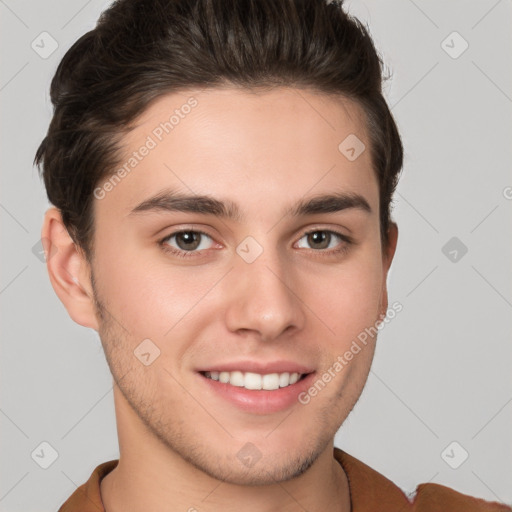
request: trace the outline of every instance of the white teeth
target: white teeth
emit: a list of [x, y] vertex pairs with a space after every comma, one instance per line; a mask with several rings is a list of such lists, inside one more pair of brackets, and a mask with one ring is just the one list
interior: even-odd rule
[[[248, 389], [257, 390], [263, 389], [262, 388], [262, 376], [259, 374], [248, 372], [246, 372], [244, 377], [244, 381], [243, 386]], [[231, 384], [231, 379], [230, 382]]]
[[297, 382], [299, 378], [299, 374], [297, 373], [292, 373], [290, 376], [290, 384], [293, 384]]
[[230, 373], [230, 377], [229, 382], [232, 385], [240, 387], [244, 387], [244, 374], [239, 371], [235, 371]]
[[205, 372], [205, 376], [214, 380], [236, 386], [252, 390], [274, 390], [294, 384], [299, 380], [302, 375], [296, 372], [292, 373], [285, 372], [280, 374], [276, 373], [262, 375], [257, 373], [236, 371], [230, 372], [220, 371], [222, 372], [214, 371], [210, 372]]
[[[279, 389], [280, 385], [280, 379], [279, 374], [275, 373], [273, 374], [267, 374], [263, 376], [262, 381], [262, 388], [268, 390], [270, 390]], [[283, 380], [284, 382], [284, 377]]]

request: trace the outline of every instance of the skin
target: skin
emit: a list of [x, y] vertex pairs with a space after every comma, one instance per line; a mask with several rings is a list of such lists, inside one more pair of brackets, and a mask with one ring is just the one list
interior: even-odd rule
[[[58, 209], [52, 208], [46, 213], [42, 233], [55, 248], [47, 263], [52, 286], [75, 322], [98, 331], [112, 374], [120, 453], [120, 465], [102, 480], [101, 493], [107, 512], [187, 510], [238, 511], [241, 503], [245, 511], [351, 510], [347, 477], [333, 457], [334, 436], [362, 393], [373, 357], [376, 339], [372, 339], [328, 385], [306, 405], [298, 404], [284, 411], [260, 415], [244, 411], [212, 392], [195, 370], [211, 364], [242, 359], [265, 361], [286, 359], [312, 366], [320, 377], [365, 328], [376, 325], [388, 307], [386, 279], [396, 247], [397, 227], [391, 224], [388, 247], [381, 247], [378, 184], [370, 160], [369, 144], [362, 109], [353, 102], [308, 91], [280, 88], [257, 94], [235, 89], [220, 88], [169, 94], [153, 103], [137, 121], [137, 126], [123, 140], [126, 157], [141, 146], [155, 127], [192, 96], [199, 102], [126, 177], [95, 204], [94, 257], [90, 266], [64, 229]], [[136, 205], [166, 187], [236, 202], [245, 217], [240, 222], [204, 214], [161, 211], [129, 214]], [[371, 212], [356, 208], [299, 217], [283, 216], [283, 209], [303, 198], [335, 191], [358, 193], [370, 204]], [[159, 240], [184, 228], [208, 232], [193, 257], [181, 258], [163, 250]], [[368, 148], [355, 160], [350, 162], [337, 147], [350, 134], [356, 134]], [[134, 356], [134, 349], [148, 337], [160, 349], [160, 355], [147, 367]], [[250, 235], [264, 250], [250, 265], [236, 253], [236, 247]], [[350, 245], [335, 235], [324, 246], [303, 234], [312, 229], [341, 232], [354, 240]], [[247, 443], [253, 443], [262, 457], [251, 469], [241, 463], [236, 453]], [[175, 236], [166, 242], [176, 250], [187, 246]], [[345, 246], [345, 252], [332, 251]]]

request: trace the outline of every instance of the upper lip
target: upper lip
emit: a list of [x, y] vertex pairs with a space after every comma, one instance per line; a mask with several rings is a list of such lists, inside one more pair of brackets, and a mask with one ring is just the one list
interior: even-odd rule
[[311, 367], [291, 361], [280, 360], [267, 362], [255, 361], [233, 361], [224, 363], [220, 363], [206, 367], [198, 369], [199, 372], [226, 371], [228, 372], [237, 371], [247, 372], [263, 374], [280, 373], [292, 373], [307, 374], [314, 371]]

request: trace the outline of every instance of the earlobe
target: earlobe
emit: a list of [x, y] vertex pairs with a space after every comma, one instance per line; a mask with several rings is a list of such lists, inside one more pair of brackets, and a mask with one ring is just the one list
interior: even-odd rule
[[95, 312], [92, 287], [90, 277], [90, 266], [83, 254], [77, 248], [63, 223], [60, 211], [52, 206], [45, 214], [41, 235], [42, 243], [45, 253], [48, 273], [53, 288], [73, 320], [80, 325], [98, 330], [98, 324]]

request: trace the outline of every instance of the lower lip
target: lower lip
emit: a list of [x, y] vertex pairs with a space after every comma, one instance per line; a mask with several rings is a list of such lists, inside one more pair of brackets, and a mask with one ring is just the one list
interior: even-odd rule
[[250, 390], [243, 387], [235, 386], [208, 378], [198, 372], [199, 377], [216, 393], [217, 393], [223, 398], [244, 411], [257, 414], [267, 414], [282, 411], [298, 403], [298, 395], [308, 389], [311, 385], [315, 372], [312, 372], [302, 379], [291, 385], [274, 390]]

